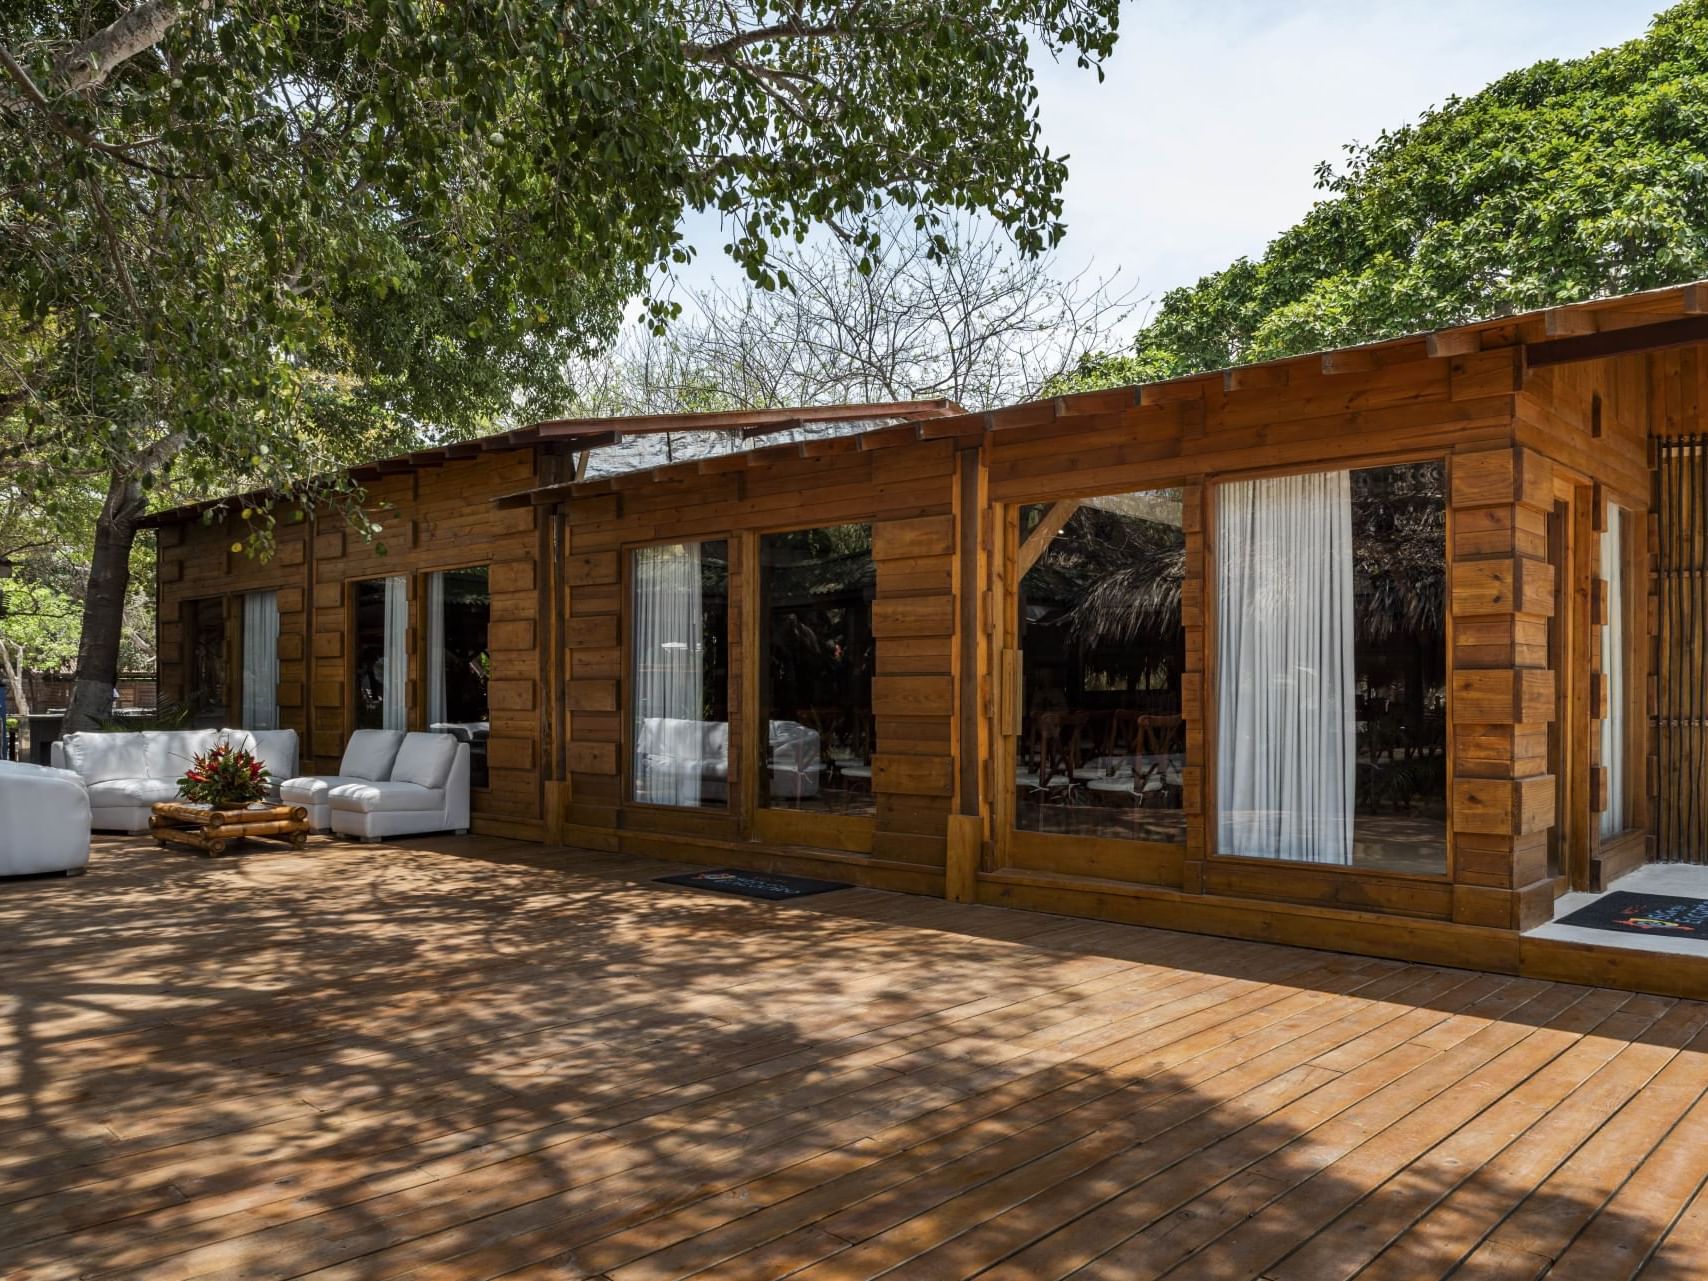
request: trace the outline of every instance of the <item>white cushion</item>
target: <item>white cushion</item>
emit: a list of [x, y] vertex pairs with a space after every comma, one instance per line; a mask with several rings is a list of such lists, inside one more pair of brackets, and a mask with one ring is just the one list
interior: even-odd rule
[[332, 810], [364, 813], [410, 811], [435, 811], [444, 809], [445, 798], [442, 790], [426, 788], [413, 783], [392, 781], [347, 781], [330, 789], [328, 800]]
[[223, 731], [228, 734], [240, 733], [248, 740], [245, 746], [264, 766], [273, 780], [288, 778], [295, 774], [297, 766], [298, 742], [295, 729], [265, 731]]
[[636, 749], [643, 755], [685, 761], [698, 761], [704, 758], [728, 756], [728, 723], [664, 717], [649, 717], [643, 719]]
[[222, 732], [216, 729], [205, 730], [149, 731], [139, 735], [146, 743], [147, 761], [146, 776], [151, 778], [175, 780], [182, 776], [191, 768], [195, 756], [211, 750], [223, 741]]
[[67, 766], [89, 784], [115, 779], [143, 778], [148, 775], [145, 734], [136, 733], [73, 732], [62, 739], [64, 756]]
[[318, 805], [327, 803], [331, 789], [342, 785], [369, 781], [361, 778], [339, 776], [304, 776], [283, 780], [278, 787], [281, 802], [300, 805]]
[[88, 794], [91, 805], [96, 808], [138, 807], [178, 799], [179, 791], [176, 781], [148, 778], [108, 780], [88, 785]]
[[413, 732], [406, 735], [391, 767], [390, 781], [415, 784], [428, 789], [442, 789], [450, 773], [458, 741], [450, 734]]
[[339, 768], [339, 775], [343, 777], [380, 781], [389, 779], [392, 767], [405, 736], [404, 731], [384, 730], [358, 730], [352, 735]]
[[771, 721], [769, 727], [770, 764], [774, 767], [805, 771], [820, 764], [820, 737], [817, 732], [793, 721]]

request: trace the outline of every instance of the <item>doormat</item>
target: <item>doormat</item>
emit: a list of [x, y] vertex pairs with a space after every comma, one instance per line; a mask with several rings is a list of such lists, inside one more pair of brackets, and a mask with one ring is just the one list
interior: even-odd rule
[[654, 878], [657, 882], [685, 886], [769, 901], [783, 900], [851, 888], [849, 883], [731, 869], [717, 869], [708, 871]]
[[1559, 919], [1555, 923], [1659, 937], [1708, 939], [1708, 900], [1670, 895], [1614, 891], [1605, 894], [1593, 902]]

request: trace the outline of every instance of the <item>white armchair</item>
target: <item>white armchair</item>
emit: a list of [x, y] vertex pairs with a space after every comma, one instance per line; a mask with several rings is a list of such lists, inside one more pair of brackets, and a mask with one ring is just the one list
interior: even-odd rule
[[70, 874], [86, 867], [90, 851], [91, 807], [87, 788], [79, 774], [65, 770], [11, 762], [0, 762], [0, 877], [57, 872]]
[[306, 807], [311, 827], [371, 841], [402, 835], [444, 831], [464, 833], [469, 827], [470, 746], [447, 734], [362, 729], [352, 735], [336, 776], [306, 776], [285, 780], [280, 786], [281, 801]]

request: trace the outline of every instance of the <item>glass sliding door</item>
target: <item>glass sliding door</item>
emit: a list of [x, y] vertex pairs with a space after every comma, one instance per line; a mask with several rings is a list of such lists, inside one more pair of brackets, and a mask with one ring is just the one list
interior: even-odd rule
[[355, 617], [354, 636], [355, 729], [378, 728], [400, 730], [407, 728], [407, 683], [408, 579], [400, 575], [356, 582], [352, 597]]
[[449, 734], [470, 745], [470, 785], [480, 787], [488, 785], [487, 748], [490, 726], [488, 698], [490, 601], [487, 566], [478, 566], [433, 573], [427, 577], [426, 717], [429, 730]]
[[1217, 853], [1409, 873], [1442, 874], [1446, 871], [1445, 478], [1442, 464], [1427, 462], [1225, 483], [1216, 490], [1217, 624]]
[[871, 815], [877, 812], [872, 787], [872, 756], [876, 746], [871, 688], [876, 654], [871, 621], [876, 579], [870, 524], [850, 524], [762, 536], [760, 543], [760, 707], [766, 737], [761, 746], [760, 806], [850, 815]]
[[1027, 505], [1021, 509], [1018, 536], [1019, 607], [1018, 634], [1022, 676], [1022, 710], [1014, 757], [1014, 827], [1020, 831], [1170, 843], [1184, 843], [1187, 828], [1182, 796], [1187, 735], [1181, 696], [1186, 650], [1180, 609], [1186, 557], [1180, 489], [1165, 489]]
[[723, 540], [639, 548], [630, 553], [630, 731], [633, 750], [629, 799], [643, 803], [684, 807], [726, 807], [729, 801], [730, 759], [728, 624], [729, 584], [728, 543]]
[[272, 730], [278, 728], [277, 688], [279, 679], [278, 658], [279, 616], [276, 591], [246, 593], [243, 599], [243, 656], [241, 728], [253, 730]]

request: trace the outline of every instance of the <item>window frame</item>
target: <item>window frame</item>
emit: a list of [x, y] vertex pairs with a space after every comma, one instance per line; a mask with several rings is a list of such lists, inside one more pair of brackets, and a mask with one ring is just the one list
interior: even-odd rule
[[[427, 581], [434, 576], [482, 568], [487, 572], [488, 589], [489, 629], [491, 624], [491, 577], [494, 561], [487, 559], [430, 564], [405, 577], [420, 580], [411, 583], [407, 614], [413, 620], [417, 609], [421, 611], [419, 623], [411, 625], [420, 639], [420, 653], [416, 654], [406, 640], [412, 672], [418, 674], [421, 685], [418, 698], [410, 694], [411, 700], [419, 704], [422, 731], [429, 726], [428, 658], [436, 624], [426, 613], [430, 598]], [[486, 766], [486, 780], [481, 783], [475, 783], [471, 757], [471, 793], [490, 792], [492, 785], [490, 759]], [[487, 718], [489, 725], [492, 720], [489, 689]], [[491, 659], [490, 630], [487, 655]], [[409, 685], [413, 689], [413, 676]]]
[[403, 649], [407, 672], [402, 685], [404, 705], [402, 718], [405, 732], [416, 722], [419, 711], [415, 689], [419, 664], [417, 653], [415, 611], [420, 605], [422, 595], [415, 581], [419, 574], [407, 571], [355, 576], [345, 580], [346, 623], [345, 632], [346, 657], [343, 666], [348, 684], [344, 705], [349, 729], [345, 740], [358, 729], [358, 662], [360, 645], [359, 593], [362, 585], [368, 583], [384, 583], [391, 579], [401, 579], [405, 585], [405, 615]]
[[[867, 527], [874, 541], [881, 518], [869, 512], [861, 516], [827, 523], [788, 523], [755, 527], [747, 531], [741, 556], [743, 634], [740, 661], [745, 688], [741, 710], [744, 729], [741, 756], [747, 782], [742, 788], [744, 827], [749, 837], [769, 844], [794, 845], [870, 856], [875, 848], [879, 816], [826, 813], [765, 805], [760, 780], [766, 774], [758, 727], [766, 718], [761, 691], [765, 654], [764, 583], [761, 550], [764, 537], [855, 525]], [[874, 635], [874, 655], [881, 649], [882, 640]], [[872, 783], [874, 802], [879, 791], [875, 774]]]
[[[1032, 831], [1019, 828], [1016, 788], [1008, 783], [1016, 774], [1024, 700], [1023, 657], [1020, 646], [1020, 526], [1023, 509], [1036, 505], [1175, 489], [1180, 490], [1183, 507], [1202, 502], [1204, 483], [1198, 478], [1160, 478], [1140, 484], [1027, 494], [996, 505], [1001, 543], [992, 564], [1001, 577], [993, 600], [1000, 602], [996, 703], [992, 740], [992, 824], [998, 864], [1022, 871], [1040, 871], [1115, 879], [1146, 886], [1181, 887], [1185, 863], [1195, 858], [1193, 828], [1203, 818], [1206, 738], [1202, 710], [1202, 670], [1192, 668], [1192, 628], [1185, 623], [1187, 663], [1182, 675], [1181, 708], [1186, 738], [1186, 762], [1182, 770], [1182, 809], [1188, 829], [1185, 841], [1167, 842]], [[1183, 616], [1193, 581], [1203, 582], [1203, 566], [1193, 575], [1194, 549], [1204, 547], [1202, 532], [1185, 531], [1187, 560], [1182, 599]]]
[[[732, 532], [696, 537], [664, 537], [622, 543], [619, 548], [620, 567], [619, 580], [620, 606], [618, 640], [621, 653], [619, 668], [619, 804], [626, 809], [647, 813], [680, 816], [693, 815], [702, 820], [726, 824], [737, 819], [741, 810], [747, 734], [735, 696], [738, 686], [739, 656], [745, 648], [737, 637], [740, 624], [737, 607], [738, 535]], [[683, 806], [635, 799], [635, 738], [634, 569], [636, 553], [651, 548], [724, 542], [730, 587], [725, 604], [725, 642], [727, 651], [724, 701], [729, 710], [729, 723], [732, 739], [725, 802], [720, 805]]]
[[1218, 641], [1220, 602], [1216, 588], [1219, 550], [1216, 537], [1216, 503], [1221, 485], [1257, 479], [1341, 471], [1351, 472], [1433, 462], [1442, 466], [1445, 522], [1444, 567], [1450, 579], [1455, 552], [1455, 518], [1452, 501], [1453, 457], [1449, 451], [1423, 450], [1369, 455], [1355, 455], [1333, 460], [1333, 465], [1297, 464], [1206, 473], [1202, 479], [1204, 641], [1202, 806], [1207, 874], [1220, 867], [1262, 878], [1303, 883], [1299, 878], [1314, 876], [1402, 882], [1434, 886], [1451, 885], [1456, 875], [1456, 837], [1453, 806], [1455, 741], [1454, 650], [1455, 622], [1451, 586], [1445, 593], [1443, 615], [1445, 674], [1444, 721], [1444, 859], [1441, 871], [1425, 872], [1371, 868], [1221, 852], [1218, 763], [1220, 738], [1219, 703], [1220, 655]]

